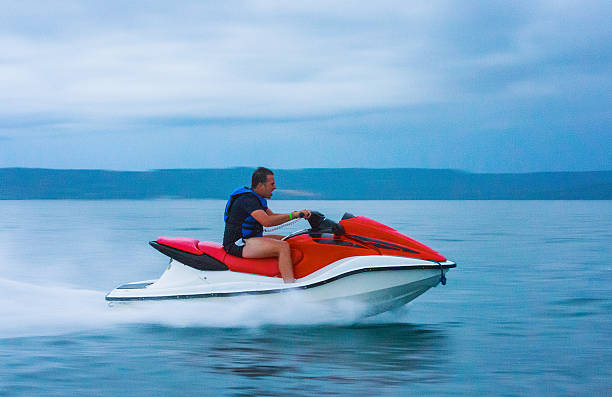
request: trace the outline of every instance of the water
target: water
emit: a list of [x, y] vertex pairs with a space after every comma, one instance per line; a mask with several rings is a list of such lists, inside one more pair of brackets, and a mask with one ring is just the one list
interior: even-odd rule
[[288, 301], [264, 310], [247, 300], [234, 304], [166, 304], [117, 310], [106, 307], [104, 294], [121, 283], [159, 277], [168, 261], [145, 243], [161, 235], [180, 235], [219, 241], [222, 231], [222, 200], [162, 200], [158, 201], [0, 201], [0, 395], [235, 395], [403, 395], [410, 394], [461, 395], [610, 395], [612, 372], [612, 201], [307, 201], [273, 201], [272, 206], [277, 212], [306, 207], [316, 209], [337, 220], [345, 210], [377, 219], [427, 244], [460, 265], [448, 273], [448, 284], [431, 290], [400, 310], [364, 320], [349, 311], [336, 316]]

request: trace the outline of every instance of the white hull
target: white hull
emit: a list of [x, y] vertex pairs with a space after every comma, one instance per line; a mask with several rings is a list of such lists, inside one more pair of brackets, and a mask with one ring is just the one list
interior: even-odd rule
[[122, 285], [109, 293], [106, 298], [110, 302], [127, 302], [157, 300], [198, 299], [227, 300], [237, 296], [248, 296], [253, 299], [269, 300], [279, 293], [295, 292], [307, 302], [348, 301], [366, 305], [368, 314], [375, 314], [401, 306], [414, 299], [440, 282], [441, 274], [447, 272], [449, 267], [455, 267], [454, 263], [449, 261], [441, 263], [402, 257], [376, 255], [345, 258], [326, 267], [291, 284], [284, 284], [282, 279], [251, 274], [226, 271], [200, 271], [174, 261], [159, 279], [144, 281]]

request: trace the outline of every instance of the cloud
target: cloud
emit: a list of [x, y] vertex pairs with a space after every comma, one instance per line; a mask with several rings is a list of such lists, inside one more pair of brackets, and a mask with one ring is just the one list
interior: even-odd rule
[[[41, 113], [68, 115], [81, 118], [112, 117], [120, 118], [179, 115], [205, 117], [297, 117], [376, 108], [385, 108], [460, 101], [471, 93], [486, 95], [504, 91], [522, 96], [531, 92], [538, 95], [555, 93], [539, 84], [539, 89], [516, 89], [523, 82], [530, 82], [518, 71], [527, 65], [530, 69], [544, 66], [547, 58], [563, 56], [566, 42], [577, 43], [575, 35], [565, 34], [564, 26], [588, 25], [590, 18], [601, 19], [580, 11], [577, 16], [566, 15], [581, 10], [566, 3], [564, 8], [545, 2], [498, 6], [469, 3], [451, 9], [447, 2], [391, 2], [355, 7], [348, 3], [313, 3], [283, 4], [253, 1], [243, 2], [236, 13], [228, 6], [200, 5], [196, 2], [187, 2], [171, 7], [159, 2], [143, 8], [116, 3], [90, 5], [74, 2], [43, 12], [29, 2], [5, 11], [17, 14], [12, 23], [0, 33], [0, 43], [5, 53], [0, 70], [1, 101], [13, 104], [0, 110], [3, 115]], [[591, 26], [579, 35], [583, 41], [592, 37], [609, 38], [609, 33]], [[28, 17], [34, 9], [35, 28]], [[576, 67], [577, 59], [567, 59]]]
[[[241, 117], [300, 116], [428, 101], [431, 94], [431, 77], [421, 71], [414, 71], [414, 84], [409, 84], [391, 64], [394, 57], [392, 51], [371, 49], [353, 50], [329, 48], [318, 50], [307, 44], [296, 54], [295, 43], [308, 42], [307, 38], [299, 37], [288, 38], [286, 32], [254, 29], [231, 30], [223, 39], [213, 43], [189, 43], [170, 41], [157, 41], [153, 43], [138, 36], [118, 36], [51, 44], [29, 41], [4, 39], [0, 44], [4, 48], [14, 48], [21, 53], [16, 61], [1, 68], [0, 84], [4, 89], [1, 99], [14, 105], [3, 113], [74, 113], [86, 116], [112, 115], [116, 116], [173, 115], [197, 115], [205, 117]], [[286, 54], [281, 57], [273, 56], [272, 51]], [[41, 68], [39, 56], [46, 60]]]
[[[508, 2], [384, 1], [374, 3], [241, 1], [237, 2], [96, 2], [66, 1], [49, 8], [47, 3], [34, 1], [8, 2], [0, 11], [0, 134], [22, 141], [20, 148], [39, 147], [34, 138], [81, 135], [82, 139], [64, 138], [69, 142], [81, 142], [84, 159], [94, 158], [88, 143], [95, 135], [100, 148], [111, 134], [122, 136], [129, 148], [141, 148], [143, 137], [163, 136], [170, 131], [182, 137], [184, 143], [177, 142], [176, 154], [197, 139], [229, 140], [237, 146], [255, 136], [273, 137], [274, 141], [258, 142], [267, 152], [279, 157], [280, 166], [293, 158], [274, 147], [279, 142], [287, 146], [298, 139], [304, 146], [318, 139], [349, 147], [341, 157], [321, 149], [320, 158], [305, 155], [301, 165], [352, 165], [357, 159], [356, 139], [374, 135], [368, 143], [379, 145], [381, 158], [369, 161], [391, 167], [409, 158], [398, 148], [417, 148], [410, 159], [424, 159], [411, 166], [449, 166], [441, 153], [461, 151], [460, 145], [485, 133], [506, 141], [508, 135], [555, 131], [550, 137], [552, 151], [564, 134], [609, 135], [612, 43], [612, 5], [604, 1], [586, 2], [541, 0]], [[428, 154], [428, 145], [440, 141], [434, 154]], [[468, 150], [470, 158], [462, 161], [475, 162], [476, 155]], [[156, 151], [141, 156], [159, 156]]]

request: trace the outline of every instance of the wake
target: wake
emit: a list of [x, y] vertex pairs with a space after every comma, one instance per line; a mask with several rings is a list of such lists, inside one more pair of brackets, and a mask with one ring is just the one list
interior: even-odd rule
[[406, 322], [406, 307], [370, 318], [363, 318], [368, 307], [348, 302], [333, 305], [305, 302], [297, 295], [288, 294], [272, 299], [265, 306], [246, 297], [238, 297], [230, 301], [181, 301], [141, 302], [117, 305], [110, 307], [104, 299], [106, 292], [78, 288], [62, 285], [39, 285], [0, 278], [0, 338], [56, 335], [89, 330], [105, 330], [126, 325], [152, 324], [173, 327], [259, 327], [267, 325], [329, 325], [344, 326], [358, 324], [373, 324]]

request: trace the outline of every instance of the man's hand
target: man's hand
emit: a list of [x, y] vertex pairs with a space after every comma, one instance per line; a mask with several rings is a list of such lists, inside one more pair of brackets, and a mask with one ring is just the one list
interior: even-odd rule
[[311, 215], [311, 211], [307, 209], [303, 209], [303, 210], [291, 212], [294, 218], [300, 217], [298, 218], [303, 218], [308, 219]]

